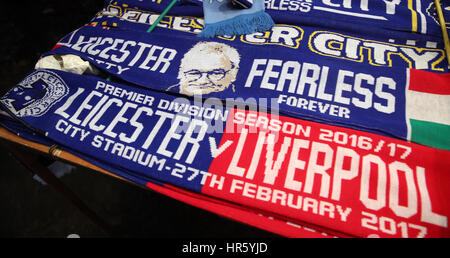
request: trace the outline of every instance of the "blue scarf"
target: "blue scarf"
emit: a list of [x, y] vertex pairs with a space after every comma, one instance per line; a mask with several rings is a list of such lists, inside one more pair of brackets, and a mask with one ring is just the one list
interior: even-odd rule
[[211, 38], [217, 36], [229, 36], [247, 34], [251, 34], [255, 32], [260, 32], [268, 30], [274, 26], [274, 22], [268, 14], [264, 12], [264, 0], [255, 0], [253, 4], [250, 8], [241, 9], [235, 5], [233, 5], [231, 0], [203, 0], [203, 6], [205, 27], [201, 33], [197, 36], [208, 38]]
[[[289, 24], [294, 25], [298, 24], [346, 30], [353, 29], [359, 32], [367, 32], [374, 33], [378, 30], [384, 30], [384, 35], [391, 30], [396, 33], [407, 32], [427, 35], [442, 39], [442, 35], [437, 14], [435, 10], [434, 0], [416, 0], [356, 1], [308, 1], [286, 0], [264, 0], [266, 11], [276, 24]], [[123, 0], [106, 1], [104, 9], [120, 16], [134, 8], [160, 14], [172, 1], [164, 0], [159, 3], [155, 1]], [[182, 0], [169, 11], [168, 15], [180, 15], [200, 18], [204, 16], [203, 1], [199, 0]], [[449, 23], [450, 17], [449, 0], [441, 1], [445, 20]], [[137, 20], [144, 20], [145, 16], [139, 16]], [[121, 23], [120, 18], [113, 22]], [[239, 0], [243, 2], [250, 2], [246, 0]], [[107, 20], [112, 21], [111, 16]], [[165, 22], [170, 18], [166, 17]]]
[[[199, 70], [194, 67], [197, 63], [205, 65], [222, 54], [232, 56], [217, 72], [230, 80], [224, 86], [203, 92], [204, 97], [216, 97], [224, 101], [228, 98], [274, 98], [279, 105], [280, 112], [293, 116], [392, 136], [444, 149], [450, 149], [446, 126], [437, 127], [432, 139], [414, 136], [417, 127], [407, 115], [409, 108], [415, 105], [405, 93], [409, 84], [418, 78], [441, 77], [433, 87], [439, 88], [448, 80], [445, 75], [448, 71], [444, 55], [442, 42], [436, 41], [433, 47], [428, 47], [433, 39], [419, 34], [413, 36], [418, 40], [416, 46], [406, 45], [413, 35], [394, 32], [388, 37], [376, 34], [353, 33], [337, 30], [324, 30], [309, 26], [277, 25], [270, 32], [246, 36], [217, 38], [207, 41], [195, 37], [194, 33], [202, 31], [195, 25], [196, 19], [178, 17], [165, 24], [168, 28], [159, 28], [150, 34], [132, 29], [103, 29], [98, 26], [86, 26], [63, 38], [55, 50], [43, 54], [77, 54], [114, 78], [156, 90], [191, 95], [195, 92], [186, 92], [181, 81], [191, 76], [211, 79], [215, 75], [202, 73], [186, 74], [187, 70]], [[428, 71], [411, 77], [419, 69]], [[429, 59], [426, 63], [420, 56], [425, 56]]]

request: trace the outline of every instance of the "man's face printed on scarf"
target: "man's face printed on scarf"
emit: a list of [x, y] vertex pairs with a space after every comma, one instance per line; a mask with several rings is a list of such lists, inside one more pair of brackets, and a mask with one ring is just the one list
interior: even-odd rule
[[181, 66], [179, 74], [180, 93], [188, 95], [201, 94], [208, 94], [212, 92], [219, 92], [227, 89], [235, 79], [237, 71], [237, 67], [233, 63], [227, 54], [221, 51], [217, 51], [212, 47], [205, 50], [197, 51], [195, 48], [200, 46], [198, 44], [186, 54]]

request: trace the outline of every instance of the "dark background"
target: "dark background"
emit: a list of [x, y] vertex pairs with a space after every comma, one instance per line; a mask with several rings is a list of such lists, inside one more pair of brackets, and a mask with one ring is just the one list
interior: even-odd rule
[[[188, 205], [160, 194], [149, 191], [85, 168], [79, 168], [60, 179], [67, 185], [95, 211], [118, 231], [120, 236], [126, 237], [179, 238], [241, 238], [278, 237], [272, 234], [216, 215]], [[31, 70], [41, 54], [51, 49], [56, 42], [65, 35], [90, 21], [103, 5], [104, 0], [50, 0], [48, 1], [9, 1], [8, 7], [2, 4], [2, 14], [0, 18], [0, 94], [2, 95], [22, 79]], [[31, 172], [14, 159], [2, 145], [0, 145], [1, 168], [0, 173], [0, 237], [53, 237], [64, 238], [71, 234], [77, 234], [81, 237], [104, 237], [108, 236], [74, 207], [49, 187], [45, 186], [33, 179]]]

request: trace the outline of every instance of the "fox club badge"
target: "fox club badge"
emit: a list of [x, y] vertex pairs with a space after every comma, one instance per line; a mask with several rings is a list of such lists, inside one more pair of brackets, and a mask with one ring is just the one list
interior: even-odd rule
[[13, 114], [18, 117], [38, 117], [44, 114], [56, 103], [68, 94], [69, 89], [65, 82], [56, 74], [47, 70], [36, 70], [25, 78], [18, 84], [10, 90], [0, 99], [0, 103], [5, 107]]

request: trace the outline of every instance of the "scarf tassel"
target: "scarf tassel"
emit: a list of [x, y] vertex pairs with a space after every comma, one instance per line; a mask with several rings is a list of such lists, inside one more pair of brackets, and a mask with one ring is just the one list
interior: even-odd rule
[[260, 32], [268, 30], [275, 25], [271, 17], [265, 11], [260, 11], [255, 13], [249, 14], [245, 14], [237, 16], [231, 19], [215, 23], [205, 24], [205, 28], [198, 34], [199, 37], [210, 38], [217, 36], [231, 36], [236, 35], [251, 34], [255, 32]]

